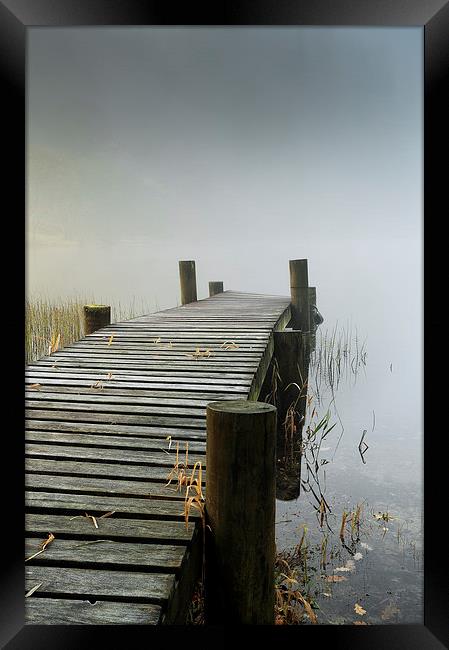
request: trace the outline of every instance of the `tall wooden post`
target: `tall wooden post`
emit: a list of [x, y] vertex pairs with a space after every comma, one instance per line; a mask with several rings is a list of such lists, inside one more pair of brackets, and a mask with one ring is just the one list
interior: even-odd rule
[[310, 331], [310, 320], [308, 276], [308, 270], [307, 259], [301, 259], [299, 260], [290, 260], [289, 264], [290, 270], [291, 305], [292, 315], [292, 329], [299, 329], [304, 332]]
[[306, 410], [308, 383], [308, 371], [307, 336], [298, 330], [274, 331], [274, 355], [281, 380], [280, 386], [278, 387], [276, 404], [278, 411], [277, 453], [276, 492], [276, 498], [286, 501], [298, 498], [300, 493], [301, 477], [301, 442]]
[[197, 301], [197, 291], [196, 278], [195, 261], [179, 261], [180, 289], [181, 287], [181, 304], [183, 305]]
[[289, 384], [295, 383], [302, 388], [307, 382], [307, 377], [304, 377], [304, 350], [303, 333], [299, 330], [274, 331], [274, 355], [278, 365], [279, 374], [282, 382], [278, 390], [278, 401], [277, 405], [279, 425], [283, 425], [289, 406], [297, 399], [299, 391], [296, 386], [293, 385], [288, 388]]
[[210, 281], [209, 284], [209, 295], [210, 297], [219, 293], [222, 293], [224, 290], [223, 286], [223, 282], [219, 281]]
[[207, 407], [207, 475], [206, 520], [208, 525], [206, 541], [205, 611], [207, 624], [274, 624], [275, 508], [275, 476], [276, 408], [266, 403], [241, 400], [211, 402]]
[[102, 305], [85, 305], [83, 309], [84, 315], [84, 334], [87, 335], [92, 333], [101, 328], [109, 325], [111, 321], [111, 310], [110, 306]]

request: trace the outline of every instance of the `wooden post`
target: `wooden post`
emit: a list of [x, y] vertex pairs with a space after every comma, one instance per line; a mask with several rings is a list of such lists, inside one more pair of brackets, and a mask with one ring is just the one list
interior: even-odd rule
[[[278, 387], [276, 406], [278, 410], [277, 452], [276, 491], [276, 498], [286, 501], [298, 498], [300, 493], [301, 467], [301, 449], [302, 433], [306, 412], [308, 372], [307, 336], [298, 330], [274, 331], [274, 355], [281, 381]], [[286, 419], [290, 405], [294, 405], [293, 417]], [[288, 388], [289, 384], [295, 384]]]
[[207, 529], [206, 546], [205, 610], [207, 624], [274, 624], [275, 506], [275, 476], [276, 408], [266, 403], [243, 400], [225, 401], [208, 403], [207, 410], [207, 476], [206, 521], [211, 529]]
[[179, 261], [179, 268], [181, 292], [181, 304], [183, 305], [197, 301], [197, 291], [196, 278], [195, 261]]
[[84, 334], [87, 335], [92, 333], [101, 328], [108, 326], [111, 321], [111, 310], [110, 306], [102, 305], [84, 305]]
[[304, 332], [310, 331], [310, 320], [308, 276], [308, 270], [307, 259], [301, 259], [299, 260], [290, 260], [289, 264], [290, 268], [291, 307], [292, 315], [291, 325], [293, 329], [299, 329]]
[[224, 290], [223, 286], [223, 282], [219, 281], [211, 281], [213, 282], [209, 282], [209, 295], [210, 297], [219, 293], [222, 293]]
[[284, 423], [288, 408], [295, 401], [298, 396], [298, 390], [296, 386], [291, 386], [287, 389], [288, 384], [295, 383], [302, 387], [307, 380], [304, 376], [304, 352], [303, 333], [299, 330], [284, 330], [282, 331], [274, 331], [274, 355], [278, 365], [279, 374], [281, 378], [281, 383], [278, 389], [278, 400], [277, 405], [279, 426]]

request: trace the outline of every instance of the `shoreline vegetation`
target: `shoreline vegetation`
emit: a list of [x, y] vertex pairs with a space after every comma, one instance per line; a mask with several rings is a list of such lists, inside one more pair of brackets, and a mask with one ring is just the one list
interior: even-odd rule
[[[91, 297], [78, 297], [58, 299], [50, 299], [46, 297], [28, 297], [25, 302], [25, 364], [30, 363], [72, 343], [81, 339], [84, 335], [84, 323], [83, 306], [97, 302]], [[111, 304], [111, 323], [134, 318], [146, 314], [153, 312], [158, 309], [141, 299], [139, 303], [134, 297], [130, 302], [124, 304], [119, 301], [115, 302], [99, 300], [97, 304]]]

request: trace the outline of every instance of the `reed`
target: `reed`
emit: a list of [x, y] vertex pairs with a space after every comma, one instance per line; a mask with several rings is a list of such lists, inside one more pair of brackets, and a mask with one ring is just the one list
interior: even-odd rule
[[[78, 340], [84, 336], [84, 321], [83, 308], [85, 304], [91, 304], [97, 302], [90, 296], [88, 297], [68, 297], [54, 300], [44, 297], [28, 297], [25, 302], [25, 364], [30, 363]], [[139, 304], [133, 297], [128, 304], [124, 304], [119, 301], [111, 304], [111, 322], [127, 320], [146, 313], [151, 313], [155, 309], [142, 299]]]
[[314, 384], [315, 394], [319, 396], [323, 385], [333, 391], [337, 389], [341, 380], [351, 378], [356, 379], [360, 370], [366, 366], [367, 360], [367, 353], [364, 342], [361, 343], [356, 328], [354, 331], [351, 324], [341, 329], [337, 322], [332, 330], [319, 330], [317, 337], [315, 349], [311, 352], [309, 371], [309, 384]]

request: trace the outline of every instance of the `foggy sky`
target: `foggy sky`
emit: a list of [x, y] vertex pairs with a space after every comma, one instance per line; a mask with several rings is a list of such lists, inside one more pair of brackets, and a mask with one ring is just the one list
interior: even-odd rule
[[28, 29], [27, 146], [27, 292], [62, 296], [73, 294], [117, 297], [146, 296], [161, 307], [174, 306], [179, 297], [177, 260], [196, 259], [200, 298], [207, 295], [207, 280], [224, 280], [226, 288], [288, 295], [288, 259], [309, 258], [309, 284], [315, 284], [326, 309], [338, 317], [358, 313], [357, 301], [363, 299], [369, 319], [379, 312], [382, 301], [393, 304], [399, 283], [404, 284], [405, 298], [400, 306], [415, 318], [419, 315], [422, 224], [422, 127], [423, 111], [422, 28], [133, 28], [34, 28]]

